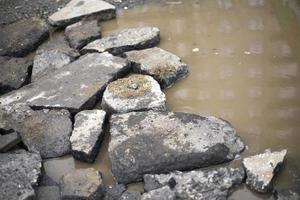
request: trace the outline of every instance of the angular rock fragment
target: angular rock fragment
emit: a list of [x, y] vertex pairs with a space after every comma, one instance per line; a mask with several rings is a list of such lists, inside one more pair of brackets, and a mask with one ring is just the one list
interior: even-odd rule
[[15, 129], [20, 135], [24, 144], [26, 145], [29, 150], [33, 151], [37, 151], [41, 154], [42, 158], [48, 158], [61, 156], [66, 154], [70, 152], [70, 145], [69, 136], [71, 135], [72, 127], [72, 123], [70, 119], [70, 115], [68, 111], [64, 110], [39, 110], [35, 111], [31, 109], [27, 106], [19, 104], [16, 104], [12, 106], [4, 106], [0, 107], [0, 129], [7, 130]]
[[171, 190], [169, 186], [163, 186], [163, 187], [153, 190], [152, 190], [148, 192], [143, 194], [141, 199], [144, 200], [176, 200], [176, 196], [175, 191]]
[[300, 198], [300, 197], [299, 193], [296, 192], [292, 190], [282, 189], [278, 190], [276, 190], [274, 195], [275, 199], [276, 200], [299, 200]]
[[109, 84], [104, 92], [102, 100], [102, 108], [110, 112], [124, 113], [126, 112], [144, 110], [159, 110], [163, 111], [166, 110], [166, 99], [165, 94], [161, 91], [160, 86], [151, 76], [143, 75], [132, 75], [126, 78], [119, 79]]
[[141, 194], [139, 192], [135, 192], [125, 191], [119, 199], [120, 200], [141, 200]]
[[143, 50], [126, 52], [125, 54], [128, 59], [133, 63], [133, 68], [134, 72], [139, 73], [150, 75], [154, 77], [160, 84], [163, 88], [170, 87], [174, 82], [187, 76], [188, 72], [188, 68], [186, 64], [182, 62], [179, 57], [171, 53], [160, 48], [155, 47], [153, 48], [145, 49]]
[[0, 98], [0, 105], [6, 105], [20, 102], [24, 103], [25, 102], [31, 106], [37, 108], [65, 108], [72, 112], [77, 112], [84, 109], [91, 109], [102, 94], [107, 84], [117, 78], [126, 75], [130, 69], [130, 64], [124, 59], [117, 57], [115, 57], [108, 53], [94, 53], [83, 56], [77, 60], [57, 70], [51, 74], [38, 81], [24, 87], [15, 92], [8, 93]]
[[228, 194], [229, 196], [230, 189], [242, 183], [245, 175], [243, 168], [226, 168], [221, 168], [212, 169], [204, 170], [198, 170], [187, 172], [182, 172], [176, 171], [169, 174], [151, 175], [145, 175], [144, 178], [145, 185], [145, 189], [150, 192], [146, 195], [147, 193], [143, 196], [148, 196], [155, 193], [162, 194], [161, 189], [168, 186], [171, 190], [163, 189], [166, 190], [166, 194], [170, 194], [170, 198], [164, 198], [169, 199], [175, 194], [176, 198], [172, 199], [180, 200], [192, 199], [203, 200], [210, 200], [227, 199]]
[[110, 125], [111, 140], [109, 144], [109, 155], [112, 165], [112, 172], [118, 182], [123, 183], [128, 183], [140, 180], [145, 173], [163, 173], [175, 170], [186, 170], [194, 168], [204, 167], [225, 162], [231, 160], [244, 149], [244, 145], [236, 133], [236, 130], [228, 123], [220, 119], [213, 117], [205, 117], [197, 115], [185, 113], [159, 112], [150, 111], [146, 112], [134, 112], [123, 114], [116, 114], [111, 116]]
[[52, 50], [50, 51], [46, 51], [40, 54], [37, 54], [34, 59], [34, 63], [33, 65], [31, 81], [34, 82], [50, 74], [64, 66], [70, 63], [74, 60], [74, 58], [65, 53], [60, 51], [61, 50]]
[[12, 56], [13, 57], [20, 57], [25, 55], [31, 52], [37, 48], [43, 41], [47, 39], [49, 35], [49, 31], [46, 22], [41, 19], [35, 17], [28, 19], [19, 21], [8, 25], [1, 29], [0, 30], [0, 55]]
[[16, 89], [18, 89], [24, 85], [28, 84], [30, 81], [30, 77], [32, 66], [32, 61], [29, 60], [24, 58], [18, 58], [0, 57], [0, 72], [1, 70], [0, 79], [0, 95]]
[[75, 117], [75, 122], [71, 138], [70, 138], [72, 149], [72, 153], [74, 158], [88, 162], [94, 162], [98, 153], [101, 142], [104, 136], [103, 127], [105, 119], [106, 112], [102, 110], [86, 110], [78, 113]]
[[65, 34], [69, 43], [71, 47], [76, 49], [80, 49], [87, 44], [97, 39], [101, 38], [101, 29], [99, 25], [98, 24], [97, 20], [93, 20], [89, 21], [84, 20], [79, 22], [78, 22], [69, 26], [65, 28]]
[[61, 196], [62, 200], [84, 199], [87, 200], [101, 199], [104, 195], [105, 191], [102, 180], [100, 172], [97, 171], [91, 168], [87, 168], [89, 169], [85, 169], [75, 170], [68, 173], [63, 176], [60, 182]]
[[115, 6], [112, 5], [104, 1], [98, 0], [71, 0], [65, 7], [59, 10], [55, 13], [51, 15], [48, 19], [51, 25], [64, 27], [68, 25], [79, 21], [83, 18], [96, 18], [96, 19], [101, 21], [108, 20], [114, 18], [115, 18], [116, 15]]
[[14, 147], [21, 142], [21, 139], [17, 132], [13, 132], [8, 134], [2, 135], [0, 135], [0, 151], [1, 153], [6, 152], [12, 148]]
[[23, 150], [19, 150], [14, 152], [8, 153], [0, 153], [0, 199], [5, 200], [7, 199], [12, 200], [23, 200], [34, 199], [35, 195], [34, 187], [36, 187], [38, 183], [38, 179], [40, 175], [41, 171], [41, 159], [39, 155], [34, 153], [30, 153]]
[[272, 180], [274, 175], [279, 169], [282, 164], [287, 153], [287, 150], [283, 150], [279, 152], [271, 152], [271, 151], [267, 149], [265, 153], [248, 157], [243, 160], [243, 165], [246, 171], [247, 175], [246, 183], [250, 188], [259, 192], [271, 192], [273, 189]]
[[60, 200], [60, 194], [59, 187], [55, 186], [41, 186], [43, 187], [38, 187], [37, 192], [37, 200]]
[[107, 51], [115, 55], [121, 54], [127, 51], [142, 49], [153, 47], [159, 43], [160, 39], [160, 32], [158, 28], [154, 27], [143, 27], [139, 28], [133, 28], [125, 29], [110, 36], [100, 39], [94, 41], [85, 46], [81, 51], [82, 55], [88, 52], [103, 52]]
[[122, 195], [125, 190], [126, 190], [125, 186], [121, 184], [116, 184], [118, 185], [115, 185], [111, 187], [106, 188], [106, 192], [105, 195], [104, 200], [119, 200], [119, 199]]

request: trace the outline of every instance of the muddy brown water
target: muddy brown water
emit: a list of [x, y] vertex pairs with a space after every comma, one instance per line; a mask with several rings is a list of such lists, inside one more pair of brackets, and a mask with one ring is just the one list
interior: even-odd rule
[[[172, 111], [178, 111], [189, 112], [204, 115], [214, 115], [230, 121], [237, 129], [244, 142], [248, 145], [248, 149], [242, 154], [245, 156], [263, 152], [267, 148], [276, 149], [288, 148], [288, 155], [283, 169], [275, 179], [275, 185], [280, 188], [300, 188], [300, 93], [300, 41], [299, 26], [296, 15], [292, 12], [297, 9], [284, 0], [192, 0], [184, 0], [182, 1], [169, 1], [165, 3], [144, 5], [132, 9], [119, 11], [118, 19], [102, 23], [102, 27], [104, 36], [124, 28], [142, 26], [158, 26], [161, 31], [161, 40], [160, 47], [178, 55], [189, 65], [190, 75], [186, 78], [178, 82], [172, 87], [166, 90], [168, 108]], [[92, 167], [102, 171], [105, 185], [113, 185], [114, 181], [109, 171], [110, 165], [107, 150], [109, 136], [106, 136], [95, 164], [88, 164], [74, 160], [69, 156], [58, 159], [59, 165], [44, 167], [54, 177], [58, 177], [66, 171], [75, 168], [85, 168]], [[246, 187], [242, 187], [231, 195], [230, 199], [269, 199], [269, 195], [263, 196], [249, 191]], [[131, 190], [141, 190], [141, 184], [131, 186]]]

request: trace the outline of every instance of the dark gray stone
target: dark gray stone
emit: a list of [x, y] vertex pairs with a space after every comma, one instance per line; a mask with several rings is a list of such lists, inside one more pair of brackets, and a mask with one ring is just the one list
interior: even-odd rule
[[21, 139], [17, 132], [13, 132], [8, 134], [2, 135], [0, 135], [0, 152], [2, 153], [6, 152], [12, 148], [14, 147], [21, 142]]
[[70, 146], [69, 136], [71, 135], [72, 127], [72, 123], [70, 119], [70, 113], [66, 110], [39, 110], [35, 111], [31, 109], [27, 106], [20, 104], [16, 104], [11, 106], [0, 106], [0, 128], [4, 130], [9, 130], [13, 129], [17, 131], [20, 135], [24, 144], [26, 145], [29, 150], [33, 151], [37, 151], [41, 154], [42, 158], [48, 158], [61, 156], [66, 154], [70, 152], [71, 144]]
[[119, 199], [122, 195], [125, 190], [126, 190], [125, 186], [121, 184], [116, 184], [118, 185], [111, 186], [107, 188], [106, 189], [106, 193], [104, 199], [105, 200], [119, 200]]
[[0, 55], [3, 55], [15, 57], [20, 57], [25, 55], [31, 52], [37, 48], [42, 42], [48, 38], [49, 32], [47, 24], [42, 20], [38, 18], [32, 18], [23, 20], [7, 25], [3, 28], [0, 29]]
[[138, 192], [125, 191], [119, 199], [120, 200], [141, 200], [141, 194]]
[[128, 59], [133, 63], [133, 72], [140, 73], [150, 75], [154, 77], [160, 84], [164, 88], [172, 86], [176, 81], [183, 78], [188, 75], [188, 68], [186, 64], [182, 62], [179, 57], [171, 53], [160, 48], [155, 47], [153, 48], [145, 49], [143, 50], [126, 52], [125, 54]]
[[59, 187], [55, 186], [41, 186], [43, 187], [38, 187], [37, 192], [37, 200], [60, 200], [60, 194]]
[[78, 199], [91, 200], [101, 199], [104, 195], [105, 191], [102, 180], [100, 172], [97, 171], [91, 168], [86, 169], [74, 170], [64, 175], [61, 180], [60, 184], [61, 194], [62, 200], [74, 200]]
[[276, 190], [274, 196], [275, 200], [299, 200], [300, 198], [300, 194], [295, 191], [287, 189], [279, 189], [281, 190]]
[[57, 70], [53, 73], [45, 77], [41, 80], [25, 86], [17, 91], [3, 95], [0, 99], [0, 105], [6, 105], [20, 102], [24, 103], [25, 102], [31, 106], [37, 108], [65, 108], [72, 112], [77, 112], [84, 109], [90, 109], [94, 106], [96, 102], [101, 96], [107, 84], [117, 78], [126, 75], [130, 70], [130, 64], [124, 59], [117, 57], [115, 57], [108, 53], [94, 53], [83, 56], [77, 60]]
[[88, 162], [94, 162], [98, 154], [100, 146], [104, 136], [103, 127], [105, 120], [106, 112], [102, 110], [86, 110], [78, 113], [75, 117], [75, 122], [72, 134], [70, 138], [72, 149], [72, 153], [74, 158], [80, 160]]
[[[166, 187], [170, 187], [170, 182], [175, 182], [170, 189], [165, 188], [163, 191], [166, 190], [166, 194], [170, 194], [170, 198], [163, 197], [167, 200], [170, 199], [183, 200], [190, 199], [205, 200], [209, 199], [210, 200], [225, 200], [229, 194], [230, 190], [235, 186], [240, 185], [243, 181], [245, 176], [243, 168], [222, 168], [211, 169], [205, 170], [198, 170], [187, 172], [182, 172], [176, 171], [169, 174], [151, 175], [145, 175], [144, 177], [145, 187], [146, 191], [150, 191], [149, 193], [144, 195], [146, 197], [150, 195], [157, 194], [162, 194], [162, 188]], [[155, 198], [142, 198], [143, 200], [150, 199], [155, 200]], [[176, 198], [173, 197], [174, 193], [175, 193]]]
[[0, 57], [0, 72], [1, 70], [0, 79], [0, 95], [11, 91], [19, 88], [29, 83], [30, 81], [30, 77], [32, 66], [32, 61], [24, 58], [18, 58]]
[[23, 150], [13, 152], [9, 153], [0, 153], [0, 200], [23, 200], [34, 199], [35, 195], [34, 187], [36, 187], [38, 183], [38, 179], [40, 175], [41, 171], [41, 159], [39, 155], [34, 153], [30, 153]]
[[63, 27], [68, 25], [79, 21], [83, 18], [95, 18], [100, 21], [108, 20], [116, 17], [116, 15], [115, 6], [112, 5], [104, 1], [98, 0], [71, 0], [65, 7], [59, 10], [55, 13], [51, 15], [48, 19], [51, 25]]
[[148, 192], [143, 194], [141, 199], [144, 200], [176, 200], [176, 196], [175, 191], [174, 191], [168, 186], [163, 186], [163, 187], [153, 190], [152, 190]]
[[143, 27], [139, 28], [133, 28], [125, 29], [110, 36], [100, 39], [94, 41], [85, 46], [81, 51], [82, 54], [89, 52], [103, 52], [107, 51], [115, 55], [121, 54], [127, 51], [135, 50], [139, 49], [143, 49], [156, 46], [159, 42], [160, 38], [160, 32], [158, 28], [154, 27]]
[[112, 165], [112, 172], [118, 182], [123, 183], [128, 183], [140, 180], [144, 174], [151, 173], [165, 173], [174, 170], [185, 170], [213, 165], [223, 163], [232, 160], [244, 149], [244, 145], [238, 136], [235, 129], [228, 123], [220, 119], [213, 117], [205, 117], [197, 115], [185, 113], [159, 112], [150, 111], [146, 112], [134, 112], [123, 114], [116, 114], [111, 116], [110, 125], [111, 140], [109, 144], [109, 155]]
[[65, 28], [65, 34], [68, 40], [71, 47], [76, 49], [80, 49], [87, 44], [97, 39], [101, 38], [101, 28], [98, 24], [97, 20], [93, 20], [89, 21], [84, 20], [79, 22], [78, 22], [69, 26]]
[[252, 189], [263, 193], [270, 192], [273, 190], [273, 186], [272, 181], [274, 175], [280, 168], [283, 163], [285, 157], [287, 153], [287, 150], [283, 150], [279, 152], [271, 152], [270, 150], [266, 150], [265, 153], [260, 154], [249, 157], [243, 159], [243, 165], [246, 171], [247, 175], [246, 184]]

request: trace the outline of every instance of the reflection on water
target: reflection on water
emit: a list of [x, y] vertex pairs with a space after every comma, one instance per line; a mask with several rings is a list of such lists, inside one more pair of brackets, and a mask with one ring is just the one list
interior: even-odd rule
[[[281, 187], [287, 187], [300, 188], [300, 146], [298, 142], [300, 138], [300, 95], [299, 56], [295, 50], [300, 40], [291, 41], [300, 37], [292, 33], [293, 37], [287, 37], [294, 28], [287, 29], [281, 24], [282, 20], [278, 14], [279, 7], [284, 6], [286, 1], [278, 0], [271, 1], [263, 0], [185, 0], [178, 3], [142, 6], [137, 8], [120, 12], [117, 20], [110, 21], [103, 24], [104, 36], [123, 28], [149, 25], [159, 27], [161, 31], [161, 47], [180, 56], [190, 66], [190, 76], [182, 80], [166, 91], [168, 106], [171, 111], [178, 111], [191, 112], [204, 115], [213, 115], [221, 117], [231, 122], [238, 130], [242, 138], [248, 145], [248, 149], [243, 155], [248, 155], [261, 152], [268, 148], [276, 149], [285, 148], [289, 149], [285, 169], [277, 176], [276, 186]], [[104, 174], [108, 173], [108, 157], [101, 152], [99, 157], [93, 167], [104, 170]], [[234, 193], [233, 198], [237, 198], [243, 194], [250, 200], [249, 194], [256, 198], [246, 189]], [[76, 167], [86, 167], [91, 166], [77, 162]], [[296, 25], [288, 21], [282, 21], [288, 24]], [[111, 183], [107, 177], [107, 182]]]

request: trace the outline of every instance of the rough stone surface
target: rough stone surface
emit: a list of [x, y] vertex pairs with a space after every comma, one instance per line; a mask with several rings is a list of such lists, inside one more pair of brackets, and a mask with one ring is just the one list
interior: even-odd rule
[[269, 192], [273, 190], [272, 180], [275, 173], [278, 171], [282, 164], [287, 153], [287, 150], [283, 150], [279, 152], [271, 152], [270, 150], [266, 150], [266, 152], [262, 154], [252, 156], [244, 159], [243, 161], [243, 165], [246, 171], [247, 175], [246, 183], [250, 188], [259, 192]]
[[143, 194], [141, 199], [144, 200], [176, 200], [176, 196], [175, 191], [171, 190], [172, 189], [168, 186], [163, 186], [163, 187], [153, 190]]
[[75, 117], [75, 122], [71, 138], [70, 139], [72, 147], [72, 153], [74, 158], [88, 162], [94, 162], [98, 153], [101, 142], [104, 136], [103, 127], [105, 120], [106, 112], [102, 110], [86, 110], [78, 113]]
[[141, 194], [137, 192], [135, 192], [125, 191], [119, 199], [120, 200], [141, 200]]
[[166, 110], [166, 99], [165, 94], [161, 91], [160, 86], [151, 76], [143, 75], [132, 75], [126, 78], [119, 79], [109, 84], [104, 92], [102, 100], [102, 108], [111, 112], [123, 113], [132, 111], [147, 110], [162, 110], [162, 111]]
[[78, 22], [69, 26], [65, 28], [65, 34], [68, 40], [71, 47], [76, 49], [80, 49], [87, 44], [97, 39], [101, 38], [101, 29], [99, 25], [98, 24], [97, 20], [93, 20], [89, 21], [84, 20], [79, 22]]
[[38, 18], [29, 18], [31, 19], [22, 20], [8, 25], [1, 29], [0, 30], [0, 55], [5, 55], [15, 57], [20, 57], [25, 55], [31, 52], [37, 48], [39, 44], [40, 44], [49, 36], [49, 32], [47, 24], [42, 20]]
[[186, 170], [194, 168], [204, 167], [225, 162], [231, 160], [244, 149], [244, 145], [236, 133], [236, 130], [228, 123], [220, 119], [213, 117], [205, 117], [197, 115], [185, 113], [159, 112], [150, 111], [146, 112], [136, 112], [112, 115], [110, 122], [110, 126], [111, 140], [109, 144], [109, 155], [112, 165], [112, 172], [118, 182], [123, 183], [130, 183], [141, 179], [144, 174], [151, 173], [165, 173], [174, 170]]
[[21, 142], [21, 139], [17, 132], [13, 132], [8, 134], [2, 135], [0, 135], [0, 151], [1, 153], [6, 152]]
[[127, 58], [133, 63], [133, 68], [134, 72], [146, 74], [153, 76], [157, 81], [161, 84], [162, 88], [169, 87], [176, 81], [185, 77], [188, 73], [188, 68], [186, 64], [182, 62], [179, 57], [171, 53], [160, 48], [155, 47], [153, 48], [136, 51], [132, 51], [125, 53]]
[[43, 187], [38, 187], [37, 192], [37, 200], [60, 200], [60, 194], [59, 187], [55, 186], [41, 186]]
[[276, 190], [275, 194], [274, 195], [275, 200], [299, 200], [300, 198], [300, 197], [299, 193], [296, 192], [292, 190], [284, 190], [280, 189], [282, 190]]
[[105, 200], [119, 200], [119, 199], [122, 195], [123, 193], [126, 189], [124, 185], [122, 184], [116, 184], [118, 185], [111, 186], [107, 188], [106, 189], [106, 193], [104, 199]]
[[154, 27], [142, 27], [140, 28], [133, 28], [125, 29], [112, 35], [92, 42], [85, 46], [81, 51], [81, 53], [94, 52], [102, 52], [107, 51], [115, 55], [121, 54], [128, 51], [147, 48], [155, 46], [159, 43], [160, 37], [160, 32], [158, 28]]
[[[230, 192], [230, 189], [242, 183], [244, 179], [245, 174], [243, 168], [227, 168], [223, 167], [221, 168], [212, 169], [204, 170], [198, 170], [187, 172], [182, 172], [176, 171], [169, 174], [151, 175], [144, 175], [145, 189], [148, 191], [154, 190], [150, 194], [158, 193], [162, 194], [162, 191], [157, 191], [158, 187], [162, 190], [163, 187], [168, 186], [171, 190], [165, 193], [170, 195], [172, 197], [173, 191], [177, 197], [173, 199], [180, 200], [192, 199], [203, 200], [215, 200], [226, 199]], [[171, 199], [173, 198], [166, 198], [167, 199]]]
[[23, 150], [19, 150], [11, 153], [0, 153], [0, 200], [23, 200], [34, 199], [35, 193], [33, 187], [36, 187], [38, 183], [38, 179], [40, 175], [41, 171], [41, 159], [39, 155], [34, 153], [30, 153]]
[[37, 54], [34, 59], [31, 81], [34, 82], [52, 73], [58, 69], [70, 63], [74, 60], [74, 58], [65, 53], [58, 50], [53, 50], [49, 51], [46, 51], [40, 54]]
[[1, 70], [0, 79], [0, 95], [19, 88], [26, 84], [30, 83], [30, 75], [32, 67], [32, 61], [29, 60], [24, 58], [18, 58], [0, 57], [0, 72]]
[[31, 106], [37, 108], [65, 108], [72, 112], [77, 112], [84, 109], [91, 109], [102, 94], [107, 84], [117, 78], [127, 74], [130, 69], [129, 63], [124, 59], [117, 57], [115, 57], [108, 53], [92, 53], [84, 56], [66, 66], [55, 71], [55, 72], [41, 80], [25, 86], [17, 91], [3, 95], [0, 99], [0, 105], [6, 105], [21, 102], [26, 102]]
[[103, 196], [105, 191], [102, 180], [100, 172], [97, 171], [91, 168], [87, 168], [89, 169], [85, 169], [75, 170], [68, 173], [63, 176], [60, 183], [61, 193], [62, 200], [70, 200], [81, 199], [90, 200], [101, 199]]
[[36, 111], [32, 110], [27, 106], [19, 104], [16, 104], [11, 106], [4, 106], [0, 107], [0, 129], [6, 130], [8, 131], [12, 129], [16, 130], [20, 135], [24, 144], [26, 145], [29, 150], [34, 151], [38, 151], [43, 158], [48, 158], [61, 156], [66, 154], [70, 152], [71, 145], [69, 139], [72, 129], [72, 123], [70, 119], [70, 115], [68, 111], [64, 110], [49, 110], [45, 109]]
[[73, 23], [80, 21], [82, 18], [91, 17], [96, 17], [99, 21], [108, 20], [116, 17], [115, 8], [116, 7], [106, 2], [99, 0], [71, 0], [66, 6], [50, 16], [48, 19], [50, 23], [51, 24], [55, 26], [66, 26]]

